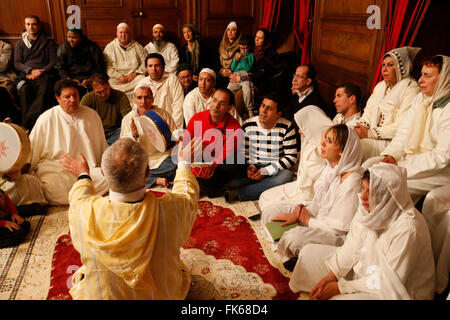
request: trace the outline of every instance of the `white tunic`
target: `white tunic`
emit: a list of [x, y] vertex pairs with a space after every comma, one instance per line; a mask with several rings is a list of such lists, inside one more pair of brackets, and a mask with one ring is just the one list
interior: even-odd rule
[[[121, 46], [117, 38], [107, 44], [104, 50], [104, 54], [107, 65], [107, 73], [110, 78], [109, 82], [112, 88], [119, 90], [125, 93], [131, 102], [133, 99], [133, 91], [137, 83], [145, 77], [146, 70], [145, 63], [146, 51], [138, 42], [131, 40], [125, 51]], [[127, 75], [135, 72], [136, 76], [134, 80], [128, 83], [122, 83], [117, 80], [122, 76]]]
[[[139, 115], [135, 105], [132, 110], [122, 119], [120, 137], [128, 137], [132, 138], [132, 134], [130, 125], [133, 118], [137, 128], [139, 136], [138, 141], [148, 154], [149, 158], [149, 165], [150, 169], [154, 169], [158, 168], [165, 159], [171, 155], [172, 148], [165, 152], [161, 152], [156, 149], [151, 143], [148, 138], [144, 133], [142, 128], [138, 119]], [[170, 115], [166, 111], [162, 109], [157, 107], [153, 107], [152, 110], [158, 113], [161, 117], [168, 125], [173, 132], [176, 128], [174, 121]]]
[[[337, 249], [335, 254], [326, 257], [324, 261], [329, 270], [333, 272], [338, 279], [338, 284], [341, 294], [349, 294], [359, 292], [376, 294], [382, 299], [432, 299], [434, 295], [434, 265], [429, 232], [425, 221], [422, 215], [414, 209], [402, 213], [389, 227], [386, 231], [379, 234], [365, 227], [355, 218], [343, 246]], [[349, 281], [344, 278], [352, 269], [354, 274]], [[380, 279], [373, 278], [380, 274]]]
[[[212, 99], [215, 89], [209, 98], [205, 99], [200, 92], [198, 86], [188, 93], [184, 99], [183, 107], [184, 119], [186, 124], [188, 124], [193, 115], [197, 113], [209, 109], [209, 104]], [[242, 126], [243, 120], [237, 112], [234, 105], [230, 111], [230, 113]]]
[[360, 120], [361, 114], [361, 112], [359, 112], [351, 116], [346, 119], [344, 117], [341, 113], [337, 113], [336, 115], [333, 119], [333, 123], [336, 124], [345, 124], [349, 127], [353, 129], [357, 124]]
[[405, 154], [404, 149], [409, 137], [410, 125], [414, 116], [416, 108], [420, 108], [423, 97], [422, 92], [416, 96], [410, 110], [399, 127], [396, 135], [392, 141], [381, 153], [381, 155], [391, 155], [396, 159], [399, 165], [407, 168], [408, 187], [409, 193], [424, 195], [430, 190], [446, 184], [450, 184], [450, 102], [444, 108], [432, 108], [430, 137], [435, 146], [433, 150], [417, 154]]
[[154, 81], [148, 76], [141, 80], [138, 84], [144, 84], [150, 86], [152, 90], [154, 99], [154, 105], [168, 112], [172, 117], [176, 125], [177, 129], [182, 129], [184, 120], [183, 111], [184, 93], [183, 88], [176, 75], [172, 73], [163, 72], [164, 73], [159, 81]]
[[442, 293], [447, 287], [449, 282], [450, 260], [450, 185], [446, 185], [433, 190], [428, 193], [424, 201], [422, 211], [424, 217], [427, 222], [431, 237], [434, 256], [436, 267], [436, 293]]
[[165, 46], [161, 49], [163, 50], [158, 51], [154, 45], [153, 42], [149, 42], [145, 47], [145, 49], [148, 54], [153, 53], [158, 53], [162, 55], [164, 59], [165, 63], [165, 71], [169, 73], [175, 73], [178, 66], [179, 59], [177, 47], [174, 44], [169, 42], [165, 42]]
[[384, 80], [377, 84], [368, 100], [362, 116], [359, 122], [369, 128], [369, 138], [361, 139], [361, 143], [363, 150], [363, 161], [371, 157], [376, 156], [383, 150], [394, 136], [401, 121], [403, 119], [411, 105], [413, 99], [420, 91], [416, 81], [409, 78], [405, 78], [400, 81], [391, 89], [387, 87]]
[[88, 107], [80, 106], [78, 112], [73, 116], [68, 114], [58, 105], [44, 112], [37, 120], [30, 134], [32, 152], [31, 161], [31, 171], [35, 170], [42, 184], [45, 196], [50, 204], [59, 205], [68, 204], [68, 193], [77, 178], [63, 169], [59, 162], [60, 157], [67, 153], [77, 157], [82, 153], [85, 157], [90, 167], [90, 173], [97, 191], [101, 195], [108, 190], [107, 183], [100, 171], [101, 157], [107, 145], [101, 120], [96, 111]]
[[[311, 214], [308, 227], [299, 226], [292, 229], [285, 233], [279, 241], [278, 248], [279, 253], [289, 258], [298, 255], [303, 246], [309, 243], [321, 243], [336, 246], [342, 245], [358, 206], [358, 196], [357, 194], [360, 189], [360, 174], [355, 172], [345, 179], [339, 186], [336, 191], [335, 201], [329, 210], [325, 212], [320, 209], [321, 203], [313, 201], [306, 207]], [[276, 216], [283, 213], [292, 212], [297, 204], [285, 202], [277, 203], [273, 203], [267, 206], [262, 212], [262, 224], [266, 223]]]

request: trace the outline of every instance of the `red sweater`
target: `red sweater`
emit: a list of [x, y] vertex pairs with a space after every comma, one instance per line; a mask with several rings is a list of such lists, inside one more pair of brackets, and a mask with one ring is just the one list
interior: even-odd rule
[[[212, 121], [209, 110], [205, 110], [194, 115], [188, 123], [184, 138], [189, 132], [191, 140], [196, 136], [202, 137], [203, 143], [204, 155], [210, 155], [214, 158], [214, 163], [219, 164], [225, 163], [225, 159], [235, 154], [239, 146], [243, 140], [243, 132], [239, 123], [234, 117], [227, 113], [222, 121], [216, 125]], [[215, 143], [216, 139], [220, 140], [219, 135], [220, 134], [222, 138], [221, 144], [219, 145]], [[209, 159], [203, 159], [203, 161], [207, 161]], [[207, 131], [211, 129], [217, 129], [215, 130]], [[188, 142], [185, 138], [183, 141]]]
[[[0, 214], [4, 217], [10, 217], [17, 214], [17, 210], [15, 206], [7, 195], [4, 191], [0, 189]], [[2, 219], [0, 219], [0, 227], [4, 227], [6, 221]]]

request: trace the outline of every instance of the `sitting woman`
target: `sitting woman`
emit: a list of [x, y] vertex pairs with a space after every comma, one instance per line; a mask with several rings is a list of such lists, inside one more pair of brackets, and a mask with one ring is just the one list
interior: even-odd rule
[[344, 243], [345, 237], [358, 205], [357, 191], [359, 190], [361, 174], [360, 175], [361, 154], [359, 138], [354, 132], [345, 125], [339, 124], [327, 129], [322, 140], [321, 155], [327, 161], [327, 165], [314, 185], [314, 199], [306, 206], [302, 203], [272, 204], [262, 211], [262, 220], [264, 224], [270, 221], [284, 221], [283, 225], [298, 223], [299, 225], [291, 229], [283, 234], [277, 246], [278, 253], [290, 259], [285, 262], [285, 267], [291, 271], [302, 247], [309, 243], [318, 243], [336, 246], [340, 246]]
[[271, 205], [281, 203], [295, 205], [299, 203], [306, 205], [310, 203], [314, 195], [314, 183], [322, 172], [326, 165], [326, 160], [321, 157], [321, 141], [323, 132], [334, 124], [326, 115], [323, 110], [315, 106], [311, 105], [299, 110], [294, 116], [296, 122], [299, 128], [301, 139], [301, 150], [297, 173], [297, 180], [266, 190], [260, 196], [259, 201], [259, 205], [262, 210]]
[[301, 291], [310, 292], [310, 299], [397, 299], [433, 299], [435, 284], [435, 269], [430, 237], [426, 222], [422, 215], [415, 209], [407, 190], [406, 169], [390, 164], [380, 163], [372, 166], [363, 175], [359, 207], [351, 226], [344, 245], [338, 248], [322, 245], [313, 244], [303, 247], [289, 284], [290, 288], [295, 292]]
[[183, 36], [186, 42], [185, 46], [182, 46], [179, 52], [180, 64], [184, 63], [188, 64], [191, 68], [193, 73], [194, 81], [197, 81], [199, 72], [202, 67], [201, 61], [201, 57], [200, 36], [194, 25], [190, 24], [185, 24], [182, 28]]
[[[280, 72], [278, 65], [278, 54], [275, 49], [273, 49], [269, 31], [263, 28], [257, 30], [254, 40], [254, 46], [253, 53], [255, 60], [252, 67], [247, 75], [242, 75], [235, 73], [230, 75], [230, 83], [242, 83], [246, 81], [251, 81], [254, 93], [254, 106], [258, 106], [262, 97], [266, 94], [273, 91], [279, 91], [278, 89], [281, 84], [280, 81], [275, 81], [273, 77], [276, 74]], [[243, 92], [241, 91], [236, 94], [236, 108], [241, 115], [245, 113], [245, 106], [243, 98]]]
[[22, 218], [18, 213], [16, 208], [10, 199], [4, 191], [0, 189], [0, 249], [3, 248], [12, 247], [18, 245], [24, 241], [30, 229], [30, 223]]
[[404, 118], [415, 97], [420, 91], [417, 82], [411, 77], [410, 73], [413, 67], [413, 62], [416, 55], [420, 48], [406, 47], [402, 47], [390, 51], [383, 56], [381, 73], [384, 79], [375, 86], [372, 94], [368, 100], [362, 116], [354, 129], [361, 139], [361, 143], [363, 156], [363, 161], [371, 157], [378, 156], [394, 137], [401, 120]]
[[229, 79], [228, 79], [232, 73], [231, 68], [230, 68], [236, 53], [239, 49], [239, 41], [241, 36], [238, 30], [237, 24], [234, 21], [229, 23], [225, 31], [219, 47], [220, 64], [220, 68], [219, 75], [222, 77], [218, 79], [221, 84], [226, 87], [228, 85]]

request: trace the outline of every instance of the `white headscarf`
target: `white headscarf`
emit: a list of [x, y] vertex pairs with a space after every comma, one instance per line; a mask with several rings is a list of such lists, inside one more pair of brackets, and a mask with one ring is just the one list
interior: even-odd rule
[[370, 212], [367, 212], [360, 202], [358, 210], [358, 221], [371, 230], [378, 232], [386, 230], [392, 222], [396, 220], [402, 212], [415, 208], [407, 189], [407, 176], [406, 169], [400, 166], [386, 163], [378, 163], [369, 168], [370, 175], [369, 190], [369, 200]]
[[377, 84], [377, 90], [374, 90], [375, 97], [374, 95], [376, 105], [379, 106], [378, 111], [374, 113], [372, 119], [370, 119], [371, 123], [377, 125], [379, 117], [379, 112], [383, 113], [385, 117], [384, 122], [386, 124], [392, 123], [395, 119], [392, 118], [393, 112], [401, 103], [404, 91], [407, 89], [411, 81], [410, 73], [413, 67], [413, 62], [417, 53], [422, 49], [415, 47], [400, 47], [402, 48], [397, 48], [390, 51], [384, 55], [383, 59], [388, 56], [393, 59], [396, 73], [396, 79], [397, 81], [393, 88], [386, 94], [387, 84], [384, 80]]
[[432, 151], [434, 147], [430, 134], [433, 105], [450, 94], [450, 57], [441, 55], [443, 62], [436, 87], [432, 96], [430, 97], [420, 93], [422, 97], [421, 105], [415, 109], [414, 117], [410, 127], [411, 129], [408, 136], [409, 138], [404, 151], [408, 154], [414, 154]]
[[[308, 106], [304, 107], [294, 114], [294, 118], [299, 128], [303, 132], [302, 140], [302, 144], [304, 140], [311, 143], [315, 146], [320, 147], [322, 136], [326, 129], [327, 129], [333, 125], [333, 123], [326, 115], [323, 110], [318, 107], [313, 105]], [[301, 150], [303, 151], [303, 147]]]
[[328, 160], [325, 168], [320, 176], [314, 185], [314, 197], [312, 202], [318, 202], [321, 211], [328, 211], [334, 203], [337, 191], [337, 189], [341, 183], [341, 175], [347, 172], [358, 172], [361, 166], [362, 154], [360, 140], [358, 136], [353, 129], [347, 127], [348, 131], [348, 138], [338, 164], [333, 169]]

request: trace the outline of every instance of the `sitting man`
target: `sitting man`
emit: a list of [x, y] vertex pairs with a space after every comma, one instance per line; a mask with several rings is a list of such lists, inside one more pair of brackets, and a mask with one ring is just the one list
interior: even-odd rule
[[314, 105], [322, 109], [331, 120], [335, 115], [335, 111], [328, 107], [321, 95], [315, 87], [315, 81], [316, 71], [313, 65], [309, 64], [310, 65], [301, 65], [297, 68], [293, 77], [291, 90], [293, 94], [289, 102], [287, 113], [285, 118], [290, 121], [294, 121], [294, 114], [304, 107], [310, 105]]
[[145, 59], [145, 65], [147, 69], [148, 76], [141, 80], [138, 85], [144, 84], [148, 86], [152, 89], [155, 105], [169, 113], [175, 122], [177, 129], [182, 129], [184, 121], [183, 114], [183, 107], [184, 97], [183, 88], [177, 77], [174, 73], [169, 73], [164, 71], [165, 63], [163, 56], [158, 53], [150, 53]]
[[22, 34], [21, 38], [16, 44], [14, 51], [14, 67], [18, 72], [17, 87], [22, 115], [22, 125], [30, 131], [39, 115], [51, 106], [54, 102], [52, 91], [52, 87], [56, 79], [56, 69], [55, 71], [57, 48], [55, 42], [51, 39], [46, 37], [40, 30], [40, 19], [34, 15], [27, 15], [25, 18], [25, 27], [26, 31]]
[[70, 28], [67, 33], [67, 40], [58, 47], [57, 54], [57, 61], [56, 68], [61, 79], [71, 79], [77, 82], [80, 87], [79, 89], [81, 97], [89, 91], [89, 78], [94, 74], [106, 74], [105, 65], [105, 61], [103, 53], [96, 43], [88, 39], [83, 33], [82, 29]]
[[15, 86], [16, 88], [16, 75], [12, 67], [12, 55], [13, 49], [11, 45], [1, 40], [0, 41], [0, 101], [2, 101], [2, 106], [0, 109], [0, 121], [6, 120], [15, 123], [20, 124], [20, 113], [16, 105]]
[[127, 96], [122, 92], [118, 90], [112, 89], [106, 77], [101, 74], [94, 74], [89, 80], [90, 84], [92, 87], [93, 91], [85, 95], [80, 102], [81, 105], [87, 106], [97, 111], [102, 121], [106, 139], [109, 146], [119, 138], [121, 129], [120, 128], [122, 120], [131, 110], [130, 103]]
[[360, 108], [361, 92], [359, 87], [351, 83], [343, 83], [338, 86], [336, 90], [334, 102], [336, 109], [337, 113], [333, 120], [333, 123], [338, 124], [346, 124], [348, 127], [353, 128], [356, 126], [358, 121], [361, 116]]
[[110, 187], [109, 196], [103, 197], [95, 194], [95, 188], [89, 175], [89, 166], [83, 156], [78, 159], [71, 157], [65, 161], [65, 167], [79, 179], [71, 189], [69, 196], [70, 207], [68, 217], [74, 247], [80, 254], [83, 265], [72, 277], [73, 286], [70, 292], [73, 299], [104, 300], [180, 300], [186, 298], [190, 285], [190, 274], [184, 270], [180, 255], [180, 248], [189, 238], [198, 206], [198, 184], [189, 169], [190, 145], [184, 150], [180, 149], [178, 156], [180, 160], [172, 192], [157, 198], [153, 192], [145, 190], [145, 179], [149, 172], [147, 154], [140, 144], [126, 137], [117, 141], [104, 152], [101, 166]]
[[159, 185], [168, 188], [170, 184], [168, 180], [173, 181], [176, 171], [176, 166], [171, 159], [172, 147], [164, 152], [158, 151], [152, 144], [147, 136], [143, 131], [138, 118], [151, 110], [157, 113], [166, 123], [172, 132], [177, 129], [170, 114], [166, 111], [158, 107], [153, 105], [153, 95], [150, 87], [144, 84], [140, 84], [134, 90], [135, 94], [134, 105], [133, 109], [126, 115], [122, 121], [120, 137], [126, 137], [133, 138], [140, 143], [148, 155], [149, 162], [150, 173], [146, 181], [146, 185], [149, 189], [155, 185]]
[[133, 90], [138, 82], [145, 77], [145, 61], [146, 51], [138, 42], [130, 39], [130, 29], [128, 25], [124, 23], [120, 23], [117, 27], [116, 35], [116, 39], [107, 44], [104, 50], [104, 55], [106, 59], [107, 67], [107, 75], [110, 77], [109, 81], [112, 88], [124, 92], [129, 99], [131, 104], [133, 100]]
[[[190, 119], [197, 113], [208, 109], [208, 104], [212, 97], [215, 91], [216, 79], [216, 73], [211, 69], [207, 68], [203, 68], [199, 73], [198, 82], [198, 87], [192, 90], [185, 98], [183, 105], [183, 109], [185, 124], [189, 123]], [[230, 114], [242, 124], [242, 120], [234, 107], [230, 110]]]
[[192, 70], [192, 68], [189, 64], [185, 63], [183, 63], [178, 66], [176, 74], [180, 82], [183, 87], [184, 95], [185, 96], [196, 87], [196, 82], [194, 82], [194, 78]]
[[289, 121], [282, 117], [283, 108], [279, 97], [273, 94], [268, 94], [264, 98], [259, 110], [259, 115], [247, 120], [242, 127], [245, 133], [245, 155], [248, 166], [244, 175], [234, 179], [227, 184], [231, 189], [225, 193], [225, 198], [227, 202], [231, 202], [235, 200], [246, 201], [257, 200], [262, 192], [276, 186], [292, 181], [293, 177], [293, 172], [289, 170], [296, 163], [297, 159], [298, 146], [297, 141], [297, 132], [294, 125]]
[[391, 142], [381, 153], [384, 162], [394, 163], [407, 169], [408, 189], [415, 203], [431, 190], [450, 183], [450, 79], [449, 75], [450, 69], [450, 57], [439, 55], [423, 62], [422, 75], [419, 80], [420, 92], [414, 99], [410, 109], [400, 125], [395, 136]]
[[174, 73], [176, 72], [179, 60], [178, 51], [174, 44], [165, 40], [165, 29], [163, 25], [159, 24], [155, 24], [153, 27], [153, 42], [150, 42], [144, 47], [148, 54], [154, 53], [158, 53], [162, 55], [164, 59], [165, 63], [165, 67], [164, 71], [170, 73]]
[[32, 151], [31, 160], [31, 171], [35, 171], [42, 184], [45, 196], [51, 205], [67, 205], [69, 191], [76, 179], [65, 171], [60, 164], [60, 158], [66, 154], [77, 155], [81, 153], [85, 155], [91, 170], [94, 185], [99, 195], [104, 193], [109, 189], [99, 167], [102, 154], [107, 147], [107, 143], [105, 137], [101, 120], [97, 113], [90, 108], [79, 105], [78, 85], [74, 80], [64, 79], [57, 82], [54, 89], [58, 105], [44, 112], [38, 119], [30, 134], [31, 147]]
[[194, 138], [199, 138], [203, 140], [202, 151], [202, 160], [196, 155], [196, 162], [201, 161], [207, 163], [211, 163], [215, 168], [213, 175], [209, 178], [205, 178], [197, 177], [200, 187], [200, 191], [202, 195], [206, 195], [211, 198], [222, 196], [225, 190], [224, 185], [232, 179], [242, 168], [245, 163], [244, 155], [239, 154], [243, 137], [243, 132], [238, 121], [229, 113], [234, 104], [234, 97], [231, 91], [225, 88], [218, 88], [214, 93], [212, 98], [209, 103], [209, 109], [195, 114], [188, 123], [183, 139], [183, 145]]

